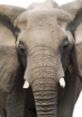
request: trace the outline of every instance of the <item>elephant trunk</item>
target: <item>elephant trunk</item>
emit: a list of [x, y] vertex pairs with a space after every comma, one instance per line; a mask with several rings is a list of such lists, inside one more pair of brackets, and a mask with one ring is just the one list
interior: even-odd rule
[[42, 79], [41, 78], [41, 81], [40, 80], [36, 82], [40, 82], [37, 84], [35, 84], [37, 83], [33, 84], [33, 91], [36, 107], [37, 117], [57, 117], [57, 85], [54, 86], [53, 82], [50, 81], [48, 84], [47, 82], [45, 83], [44, 79], [42, 84], [42, 81], [41, 83]]
[[35, 103], [36, 107], [37, 117], [57, 117], [57, 85], [59, 81], [60, 80], [60, 84], [62, 84], [62, 80], [59, 79], [64, 76], [63, 69], [59, 59], [60, 59], [57, 55], [55, 56], [53, 49], [49, 48], [46, 46], [41, 46], [43, 47], [37, 46], [39, 47], [34, 48], [34, 50], [30, 50], [29, 56], [28, 59], [28, 64], [26, 69], [24, 78], [29, 82], [30, 82], [31, 87], [32, 87]]
[[41, 67], [39, 66], [35, 68], [34, 71], [31, 72], [33, 72], [32, 77], [31, 85], [32, 87], [34, 98], [36, 107], [37, 117], [57, 117], [57, 89], [58, 79], [54, 77], [56, 77], [55, 68], [54, 70], [52, 65], [52, 67], [50, 66], [46, 67], [48, 66], [43, 66]]

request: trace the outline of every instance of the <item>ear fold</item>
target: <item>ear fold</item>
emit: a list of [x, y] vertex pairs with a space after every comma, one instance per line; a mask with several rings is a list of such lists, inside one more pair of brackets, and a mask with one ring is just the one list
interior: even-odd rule
[[21, 30], [19, 31], [22, 31], [26, 29], [27, 25], [27, 17], [25, 16], [28, 16], [28, 11], [26, 11], [22, 13], [15, 19], [14, 24], [15, 25]]
[[25, 9], [18, 7], [6, 5], [0, 5], [0, 15], [4, 15], [8, 17], [10, 17], [8, 18], [12, 21], [21, 13], [25, 10]]
[[66, 11], [71, 14], [73, 20], [76, 16], [76, 15], [82, 7], [82, 1], [75, 1], [70, 3], [69, 3], [61, 6], [60, 8]]
[[[75, 39], [75, 51], [77, 59], [77, 63], [79, 75], [82, 77], [82, 51], [81, 53], [82, 49], [82, 1], [77, 1], [61, 6], [61, 8], [70, 13], [72, 18], [72, 22], [69, 28], [70, 28], [74, 35]], [[75, 59], [74, 57], [73, 59]]]
[[10, 92], [14, 85], [15, 80], [16, 76], [17, 73], [19, 68], [19, 64], [16, 50], [15, 43], [15, 37], [12, 32], [12, 30], [11, 30], [6, 26], [0, 22], [0, 89], [7, 92]]

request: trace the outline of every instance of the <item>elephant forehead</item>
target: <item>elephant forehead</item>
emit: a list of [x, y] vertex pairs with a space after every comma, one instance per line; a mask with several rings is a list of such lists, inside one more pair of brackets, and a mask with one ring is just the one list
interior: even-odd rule
[[11, 46], [15, 46], [15, 37], [12, 32], [13, 31], [10, 31], [7, 27], [0, 23], [0, 45]]
[[38, 10], [40, 9], [36, 10], [32, 10], [28, 11], [27, 10], [21, 14], [16, 18], [15, 23], [19, 28], [21, 24], [22, 26], [22, 24], [28, 27], [31, 27], [29, 26], [33, 27], [34, 26], [35, 27], [40, 26], [40, 27], [45, 25], [46, 26], [50, 25], [48, 26], [52, 28], [53, 26], [54, 28], [55, 23], [58, 24], [58, 18], [61, 17], [66, 17], [63, 19], [68, 20], [69, 18], [69, 16], [67, 15], [68, 14], [63, 11], [55, 8], [49, 8], [51, 9], [47, 9], [43, 10], [45, 9]]
[[59, 47], [59, 46], [63, 40], [65, 36], [65, 33], [57, 26], [54, 27], [54, 29], [50, 29], [49, 27], [44, 27], [46, 26], [39, 28], [41, 27], [31, 28], [30, 29], [30, 30], [27, 29], [24, 33], [21, 38], [25, 43], [28, 43], [26, 44], [30, 47], [38, 45], [43, 45], [51, 47], [54, 49], [58, 47]]
[[30, 48], [32, 44], [33, 47], [35, 43], [35, 45], [38, 44], [36, 45], [40, 44], [44, 44], [51, 47], [52, 45], [52, 48], [57, 48], [66, 35], [65, 34], [65, 33], [59, 25], [57, 21], [57, 14], [58, 14], [56, 10], [50, 9], [50, 11], [48, 10], [37, 10], [26, 12], [25, 12], [17, 18], [16, 23], [19, 23], [17, 24], [21, 25], [26, 23], [25, 27], [26, 25], [24, 32], [23, 30], [20, 36], [19, 34], [20, 40], [21, 40], [25, 41], [25, 45], [27, 43]]
[[27, 19], [28, 21], [28, 25], [33, 25], [40, 26], [45, 25], [54, 26], [57, 22], [57, 13], [55, 8], [55, 10], [51, 9], [49, 10], [51, 11], [47, 10], [39, 10], [29, 11], [28, 14], [27, 18], [28, 17]]

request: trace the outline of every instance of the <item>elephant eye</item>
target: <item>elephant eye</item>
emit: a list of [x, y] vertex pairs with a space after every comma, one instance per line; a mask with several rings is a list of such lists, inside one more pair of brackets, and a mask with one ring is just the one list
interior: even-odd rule
[[69, 42], [67, 36], [64, 40], [63, 45], [62, 49], [63, 47], [63, 50], [65, 50], [69, 48]]
[[20, 40], [17, 48], [18, 56], [20, 61], [24, 67], [25, 68], [26, 68], [27, 58], [27, 53], [25, 44], [21, 41]]
[[18, 51], [22, 54], [26, 54], [26, 49], [24, 43], [21, 41], [20, 40], [18, 47]]
[[18, 47], [21, 51], [24, 51], [25, 47], [24, 49], [24, 45], [22, 41], [20, 41]]

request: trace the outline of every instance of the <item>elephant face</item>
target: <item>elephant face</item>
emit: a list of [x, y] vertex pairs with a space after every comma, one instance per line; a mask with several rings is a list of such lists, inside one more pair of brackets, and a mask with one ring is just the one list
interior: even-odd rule
[[[36, 107], [38, 117], [45, 115], [45, 117], [47, 117], [50, 113], [50, 116], [57, 116], [57, 91], [58, 81], [62, 87], [65, 87], [65, 79], [64, 81], [65, 74], [64, 72], [68, 65], [70, 61], [70, 55], [73, 44], [73, 38], [72, 34], [68, 31], [65, 30], [65, 27], [63, 27], [59, 24], [60, 20], [57, 19], [61, 17], [56, 15], [61, 13], [64, 15], [66, 15], [66, 19], [64, 20], [70, 19], [69, 15], [58, 10], [57, 11], [52, 8], [52, 9], [47, 10], [49, 9], [41, 10], [41, 11], [38, 9], [23, 12], [20, 16], [19, 15], [15, 21], [15, 25], [20, 29], [20, 31], [18, 35], [17, 45], [18, 51], [20, 55], [22, 61], [25, 66], [25, 70], [24, 79], [28, 81], [32, 88], [34, 95], [34, 96]], [[47, 111], [43, 111], [45, 106], [50, 106], [45, 110]], [[52, 110], [56, 109], [55, 110], [55, 111]], [[55, 98], [55, 102], [54, 100]]]
[[[51, 9], [51, 11], [46, 10], [44, 11], [36, 11], [30, 12], [30, 14], [26, 11], [19, 16], [16, 20], [15, 22], [18, 27], [20, 27], [20, 31], [18, 36], [17, 45], [20, 55], [21, 54], [23, 60], [24, 60], [23, 64], [25, 61], [27, 62], [25, 74], [25, 79], [28, 80], [30, 79], [31, 75], [32, 69], [37, 66], [37, 67], [42, 66], [50, 66], [54, 67], [54, 72], [56, 71], [58, 79], [55, 80], [58, 80], [64, 76], [63, 66], [65, 67], [68, 65], [69, 61], [69, 57], [70, 51], [72, 47], [73, 43], [73, 38], [71, 34], [69, 38], [67, 34], [69, 32], [64, 31], [60, 25], [58, 25], [57, 20], [56, 14], [54, 10], [55, 9]], [[65, 64], [65, 58], [67, 62]], [[25, 30], [24, 28], [23, 26], [25, 26]], [[26, 16], [26, 19], [22, 19], [25, 18]], [[70, 38], [71, 36], [71, 40]], [[38, 60], [38, 64], [37, 62]], [[63, 64], [62, 62], [63, 60]]]

